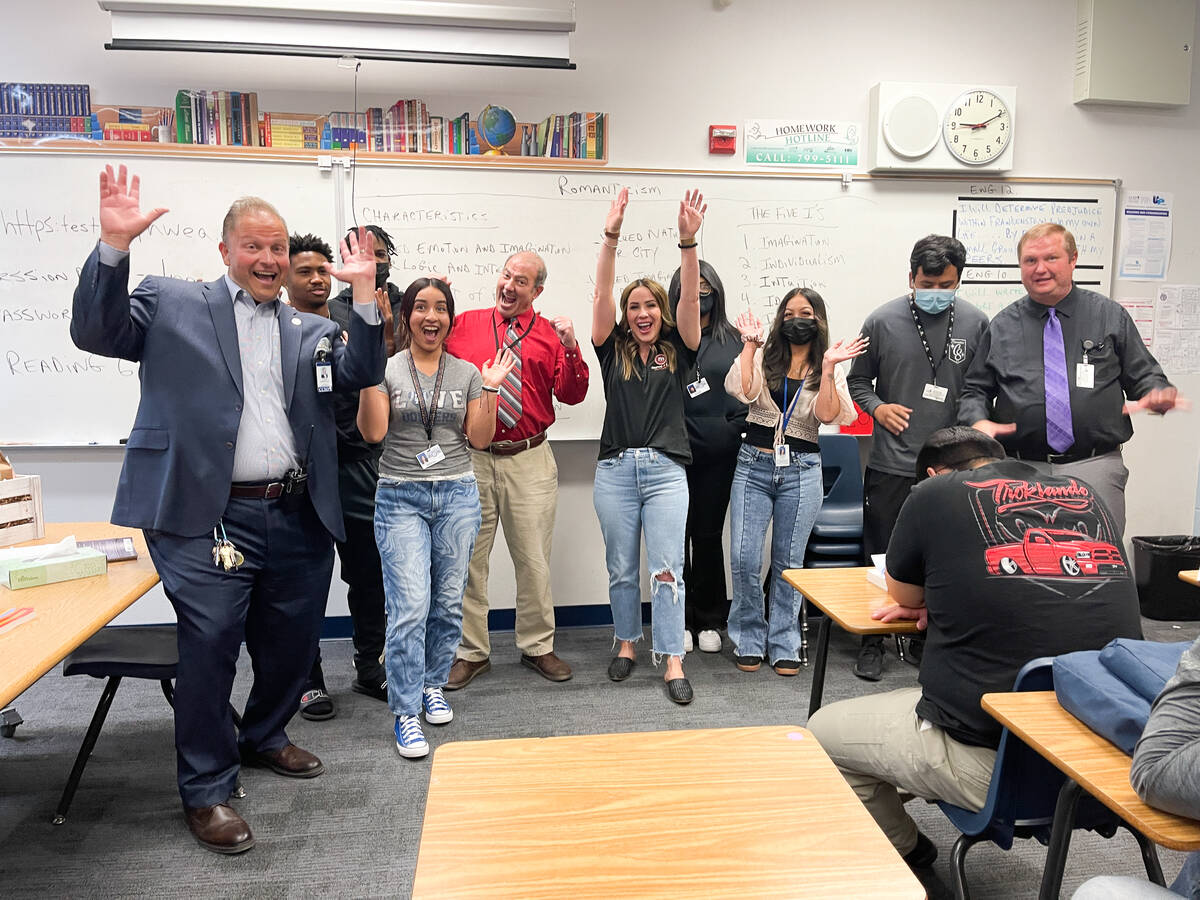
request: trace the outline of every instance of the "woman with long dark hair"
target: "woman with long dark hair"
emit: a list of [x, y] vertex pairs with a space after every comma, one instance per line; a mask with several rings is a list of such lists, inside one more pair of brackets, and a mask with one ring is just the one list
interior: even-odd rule
[[624, 681], [635, 667], [635, 643], [642, 638], [640, 563], [643, 536], [651, 575], [653, 660], [666, 657], [664, 678], [669, 699], [682, 705], [692, 701], [693, 690], [683, 672], [685, 587], [682, 581], [688, 489], [684, 466], [691, 462], [684, 412], [686, 389], [700, 341], [699, 282], [696, 235], [703, 221], [704, 205], [700, 192], [691, 192], [680, 205], [678, 216], [681, 257], [681, 296], [675, 320], [664, 288], [654, 280], [639, 278], [629, 283], [621, 294], [619, 323], [613, 293], [617, 245], [628, 199], [628, 189], [622, 189], [607, 214], [598, 258], [593, 306], [592, 341], [601, 365], [606, 402], [594, 488], [594, 502], [605, 543], [610, 599], [619, 651], [607, 670], [611, 681]]
[[[731, 564], [734, 594], [728, 621], [728, 635], [734, 644], [737, 668], [755, 672], [766, 657], [779, 675], [799, 674], [799, 594], [780, 577], [784, 569], [802, 567], [806, 545], [823, 498], [818, 431], [820, 424], [850, 424], [857, 417], [840, 364], [861, 354], [868, 346], [865, 337], [829, 345], [827, 310], [822, 296], [809, 288], [796, 288], [784, 295], [764, 343], [761, 323], [748, 311], [736, 320], [745, 346], [725, 376], [726, 391], [748, 405], [746, 436], [738, 455], [731, 496]], [[763, 547], [768, 524], [772, 529], [769, 624], [765, 612], [761, 579]]]
[[[701, 338], [694, 379], [686, 386], [685, 415], [693, 462], [686, 466], [689, 495], [685, 540], [684, 578], [687, 594], [685, 613], [685, 651], [691, 651], [693, 638], [701, 651], [715, 653], [721, 650], [720, 630], [726, 625], [731, 603], [727, 586], [723, 534], [731, 487], [746, 417], [746, 405], [725, 391], [724, 376], [742, 348], [740, 335], [727, 316], [725, 290], [717, 271], [703, 259], [699, 260], [699, 283]], [[681, 269], [675, 270], [668, 291], [672, 314], [678, 307], [681, 289]]]

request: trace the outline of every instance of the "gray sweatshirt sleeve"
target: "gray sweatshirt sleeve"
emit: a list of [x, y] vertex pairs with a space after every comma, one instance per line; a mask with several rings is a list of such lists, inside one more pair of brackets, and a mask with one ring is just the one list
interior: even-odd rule
[[1131, 784], [1146, 804], [1186, 817], [1200, 818], [1200, 692], [1200, 637], [1184, 654], [1174, 675], [1154, 702], [1147, 725], [1135, 748], [1130, 775]]

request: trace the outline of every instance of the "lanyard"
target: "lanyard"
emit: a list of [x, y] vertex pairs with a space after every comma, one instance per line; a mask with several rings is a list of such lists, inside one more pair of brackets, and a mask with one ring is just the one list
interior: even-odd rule
[[910, 311], [932, 372], [932, 384], [937, 385], [937, 372], [941, 362], [947, 358], [952, 337], [954, 320], [954, 303], [950, 305], [947, 331], [941, 359], [935, 362], [925, 330], [917, 314], [917, 309], [914, 299], [910, 296], [909, 301]]
[[[504, 345], [503, 349], [515, 350], [518, 344], [528, 335], [536, 321], [537, 317], [535, 312], [530, 320], [529, 325], [515, 337], [512, 342]], [[497, 326], [504, 322], [497, 323], [495, 319], [495, 309], [492, 313], [493, 329], [493, 336], [495, 344], [496, 356], [497, 360], [502, 352], [502, 346], [501, 341], [497, 333]], [[516, 316], [509, 320], [510, 323], [515, 322]]]
[[790, 405], [787, 398], [788, 394], [788, 379], [786, 375], [784, 377], [784, 405], [786, 412], [781, 414], [780, 425], [778, 426], [776, 443], [782, 443], [786, 434], [786, 430], [794, 411], [797, 402], [800, 396], [803, 391], [807, 376], [800, 379], [800, 384], [796, 394], [791, 398]]
[[441, 389], [446, 362], [446, 354], [444, 349], [440, 356], [433, 392], [431, 406], [426, 405], [423, 391], [420, 384], [418, 372], [411, 354], [408, 361], [413, 385], [418, 398], [422, 423], [425, 429], [428, 441], [432, 444], [432, 431]]

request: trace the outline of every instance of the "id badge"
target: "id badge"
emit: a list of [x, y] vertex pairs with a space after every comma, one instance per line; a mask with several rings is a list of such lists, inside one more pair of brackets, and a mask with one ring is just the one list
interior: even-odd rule
[[774, 446], [774, 460], [776, 467], [788, 467], [790, 464], [790, 446], [785, 443], [781, 443]]
[[708, 392], [710, 388], [705, 377], [701, 376], [694, 383], [689, 383], [686, 387], [688, 394], [693, 398], [698, 397]]
[[948, 388], [944, 386], [939, 386], [928, 382], [924, 387], [922, 398], [940, 403], [944, 403], [948, 395]]
[[321, 393], [331, 392], [333, 389], [332, 366], [330, 362], [318, 362], [314, 364], [316, 379], [317, 391]]
[[430, 447], [416, 456], [417, 460], [423, 469], [427, 469], [446, 458], [439, 444], [432, 444]]
[[1076, 387], [1083, 389], [1094, 389], [1094, 365], [1087, 363], [1079, 363], [1076, 367]]

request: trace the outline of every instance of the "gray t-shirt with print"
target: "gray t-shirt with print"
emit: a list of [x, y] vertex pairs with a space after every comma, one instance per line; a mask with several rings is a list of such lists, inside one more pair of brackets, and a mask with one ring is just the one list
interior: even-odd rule
[[[445, 369], [434, 415], [431, 441], [440, 447], [446, 457], [428, 468], [421, 467], [416, 457], [431, 445], [422, 421], [421, 404], [413, 384], [409, 352], [405, 349], [388, 360], [383, 383], [376, 387], [388, 395], [390, 410], [389, 426], [379, 464], [380, 478], [394, 480], [442, 480], [460, 477], [473, 471], [464, 426], [468, 402], [480, 398], [482, 388], [481, 374], [474, 365], [443, 352]], [[418, 370], [417, 376], [427, 409], [432, 405], [436, 374], [428, 376]]]

